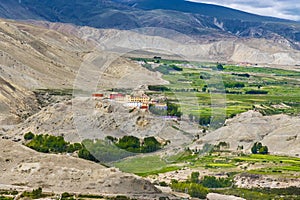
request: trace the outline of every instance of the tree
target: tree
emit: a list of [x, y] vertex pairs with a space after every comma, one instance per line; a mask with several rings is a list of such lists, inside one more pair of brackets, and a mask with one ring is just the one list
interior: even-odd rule
[[32, 198], [35, 199], [43, 197], [42, 196], [42, 188], [40, 187], [37, 189], [32, 191]]
[[144, 138], [144, 143], [142, 147], [141, 151], [145, 153], [153, 152], [159, 150], [161, 148], [161, 144], [155, 139], [156, 138], [152, 136], [150, 137]]
[[25, 134], [24, 137], [25, 140], [32, 140], [33, 139], [35, 135], [31, 132], [29, 132]]
[[83, 148], [79, 150], [78, 155], [78, 157], [84, 159], [96, 162], [100, 162], [84, 147]]
[[230, 187], [232, 183], [231, 179], [229, 178], [217, 178], [214, 176], [206, 176], [201, 180], [201, 184], [205, 187], [210, 188], [221, 188]]
[[140, 152], [140, 142], [139, 138], [138, 138], [134, 136], [125, 136], [121, 138], [118, 143], [115, 144], [119, 147], [119, 148], [124, 149], [128, 151], [136, 153]]
[[225, 69], [224, 68], [223, 65], [219, 63], [217, 66], [217, 70], [221, 71]]
[[268, 147], [266, 146], [262, 146], [259, 150], [259, 154], [268, 154]]
[[208, 189], [199, 184], [191, 184], [189, 188], [187, 189], [189, 190], [188, 193], [191, 197], [195, 197], [203, 199], [206, 199], [206, 197], [208, 193]]
[[179, 106], [173, 103], [167, 102], [167, 114], [170, 116], [174, 116], [181, 117], [182, 113], [182, 112], [179, 111]]
[[33, 191], [31, 192], [26, 191], [22, 193], [24, 194], [21, 195], [21, 197], [28, 197], [32, 199], [38, 199], [43, 197], [42, 190], [42, 188], [40, 187], [37, 189], [33, 189]]
[[192, 172], [191, 174], [190, 181], [193, 183], [198, 183], [199, 181], [199, 172]]
[[268, 154], [268, 148], [267, 146], [263, 146], [260, 142], [255, 142], [251, 149], [251, 152], [254, 154]]

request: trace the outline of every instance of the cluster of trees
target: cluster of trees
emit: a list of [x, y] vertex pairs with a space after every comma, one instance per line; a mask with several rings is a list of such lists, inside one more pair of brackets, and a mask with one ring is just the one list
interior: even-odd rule
[[[125, 136], [119, 139], [111, 136], [106, 137], [107, 140], [98, 140], [94, 141], [86, 139], [80, 143], [74, 143], [72, 144], [64, 140], [63, 136], [55, 136], [46, 134], [44, 135], [36, 135], [30, 132], [29, 132], [24, 135], [24, 139], [27, 141], [25, 145], [39, 152], [48, 153], [77, 153], [78, 157], [84, 159], [96, 162], [109, 162], [124, 158], [133, 155], [132, 153], [148, 153], [156, 151], [162, 148], [162, 144], [161, 144], [153, 137], [147, 137], [141, 140], [134, 136]], [[113, 143], [115, 145], [110, 145]]]
[[225, 69], [223, 65], [219, 63], [220, 64], [216, 64], [218, 65], [212, 68], [214, 70], [223, 71]]
[[230, 187], [232, 184], [232, 180], [229, 178], [217, 178], [213, 176], [203, 176], [205, 177], [201, 180], [201, 184], [205, 187], [210, 188], [223, 188]]
[[132, 136], [123, 136], [122, 138], [118, 139], [108, 136], [107, 139], [111, 141], [118, 147], [127, 151], [134, 153], [147, 153], [154, 152], [162, 148], [162, 146], [153, 136], [147, 137], [142, 140], [141, 141], [138, 137]]
[[245, 87], [245, 84], [240, 82], [225, 82], [224, 84], [225, 88], [241, 88]]
[[78, 157], [81, 158], [97, 162], [98, 161], [85, 147], [85, 146], [80, 143], [75, 143], [71, 144], [70, 142], [65, 141], [63, 136], [56, 136], [45, 134], [46, 135], [39, 134], [41, 135], [36, 135], [31, 132], [29, 132], [24, 135], [24, 139], [27, 141], [26, 146], [39, 152], [46, 153], [71, 153], [78, 152]]
[[200, 184], [205, 187], [208, 188], [223, 188], [230, 187], [232, 184], [232, 179], [230, 178], [217, 178], [214, 176], [205, 176], [201, 179], [199, 179], [199, 172], [192, 172], [189, 180], [188, 181], [188, 182]]
[[154, 114], [156, 115], [163, 116], [175, 116], [179, 118], [182, 116], [182, 112], [180, 110], [179, 106], [177, 104], [169, 102], [168, 100], [167, 102], [167, 109], [163, 109], [157, 108], [156, 107], [151, 105], [149, 108], [149, 111]]
[[14, 200], [14, 198], [5, 196], [1, 196], [0, 194], [0, 200]]
[[169, 65], [163, 64], [165, 65], [161, 65], [158, 67], [154, 69], [157, 71], [158, 71], [163, 74], [169, 74], [171, 70], [172, 71], [183, 71], [183, 70], [182, 68], [175, 65]]
[[180, 110], [178, 105], [174, 103], [172, 103], [168, 101], [167, 104], [167, 115], [169, 116], [173, 116], [180, 117], [182, 116], [182, 112]]
[[243, 92], [239, 91], [235, 91], [225, 90], [225, 93], [230, 94], [243, 94]]
[[72, 153], [79, 150], [83, 148], [81, 144], [79, 143], [70, 144], [69, 142], [66, 142], [62, 136], [55, 136], [46, 134], [44, 135], [34, 135], [33, 133], [29, 132], [24, 135], [24, 139], [28, 141], [30, 141], [25, 145], [37, 151], [45, 153], [63, 153], [65, 152]]
[[232, 179], [230, 178], [217, 178], [213, 176], [205, 176], [201, 179], [199, 179], [199, 172], [192, 172], [190, 177], [187, 181], [183, 182], [179, 182], [175, 180], [172, 180], [171, 184], [171, 188], [176, 191], [181, 192], [187, 193], [193, 197], [202, 198], [204, 199], [208, 193], [209, 192], [208, 188], [222, 188], [231, 187], [232, 185]]
[[209, 192], [209, 190], [201, 185], [201, 184], [186, 182], [179, 182], [175, 180], [172, 180], [171, 187], [174, 191], [179, 192], [183, 192], [188, 194], [192, 197], [200, 198], [202, 199], [206, 199], [206, 197]]
[[251, 152], [254, 154], [268, 154], [268, 148], [267, 146], [263, 146], [262, 143], [258, 142], [255, 142], [251, 149]]
[[148, 88], [149, 90], [154, 91], [162, 91], [162, 92], [166, 91], [170, 91], [171, 90], [167, 87], [162, 85], [149, 85]]
[[246, 91], [245, 94], [268, 94], [268, 91], [262, 90], [248, 90], [250, 91]]
[[40, 187], [37, 189], [33, 189], [33, 191], [31, 192], [26, 191], [22, 193], [21, 197], [29, 197], [31, 199], [39, 199], [45, 196], [42, 194], [42, 188]]
[[230, 144], [226, 142], [222, 141], [220, 142], [216, 145], [214, 145], [214, 150], [213, 148], [214, 151], [218, 151], [226, 149], [229, 149], [230, 148]]
[[196, 88], [179, 88], [175, 89], [172, 89], [173, 92], [198, 92], [200, 91]]
[[231, 75], [243, 77], [249, 78], [250, 76], [250, 74], [246, 73], [241, 74], [237, 73], [232, 73]]

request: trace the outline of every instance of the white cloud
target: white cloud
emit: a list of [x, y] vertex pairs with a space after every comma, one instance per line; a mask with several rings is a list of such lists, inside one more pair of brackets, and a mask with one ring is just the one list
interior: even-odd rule
[[263, 0], [265, 1], [257, 0], [189, 0], [189, 1], [205, 3], [220, 5], [252, 13], [266, 16], [270, 16], [287, 19], [294, 20], [300, 20], [300, 5], [299, 0]]

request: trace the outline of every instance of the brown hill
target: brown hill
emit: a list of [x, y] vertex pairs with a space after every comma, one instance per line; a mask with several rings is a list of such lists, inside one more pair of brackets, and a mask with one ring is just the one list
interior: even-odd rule
[[155, 197], [164, 195], [149, 182], [136, 176], [124, 173], [112, 168], [106, 168], [98, 164], [70, 156], [64, 155], [55, 155], [38, 153], [22, 145], [9, 141], [0, 139], [0, 168], [2, 172], [0, 176], [1, 181], [0, 185], [0, 189], [6, 189], [29, 190], [32, 188], [42, 187], [45, 192], [52, 192], [59, 194], [65, 192], [81, 194], [110, 195], [124, 195], [134, 197], [140, 199], [146, 199], [142, 197], [147, 195], [147, 198], [155, 199]]
[[[7, 121], [8, 114], [11, 122], [18, 122], [37, 112], [39, 105], [34, 94], [31, 92], [40, 89], [67, 89], [72, 92], [73, 88], [78, 86], [81, 89], [91, 92], [100, 87], [111, 88], [120, 79], [133, 75], [138, 78], [140, 82], [151, 83], [163, 83], [159, 76], [155, 73], [149, 72], [138, 65], [118, 56], [111, 56], [111, 61], [109, 67], [101, 69], [100, 64], [102, 59], [109, 57], [109, 55], [103, 52], [93, 44], [73, 36], [53, 30], [19, 22], [0, 20], [0, 75], [1, 85], [0, 87], [1, 117], [0, 121]], [[81, 82], [77, 85], [74, 83], [80, 69], [83, 71], [83, 77], [78, 78]], [[127, 88], [132, 82], [131, 87], [137, 86], [139, 81], [137, 80], [133, 82], [128, 79]]]
[[284, 155], [299, 156], [300, 148], [299, 141], [300, 137], [298, 129], [299, 127], [300, 121], [299, 117], [293, 117], [285, 115], [263, 116], [258, 112], [253, 111], [249, 111], [239, 115], [232, 119], [226, 120], [225, 126], [207, 134], [199, 139], [194, 145], [194, 147], [198, 146], [198, 148], [206, 143], [215, 144], [224, 141], [230, 144], [230, 149], [235, 150], [237, 149], [238, 145], [244, 147], [244, 151], [249, 152], [254, 142], [262, 142], [263, 145], [267, 145], [269, 149], [270, 153], [275, 154]]

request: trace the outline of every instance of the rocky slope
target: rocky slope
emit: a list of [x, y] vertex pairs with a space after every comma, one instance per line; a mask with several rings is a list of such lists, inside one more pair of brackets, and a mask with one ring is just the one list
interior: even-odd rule
[[217, 144], [222, 141], [224, 141], [230, 144], [230, 149], [235, 150], [237, 149], [238, 145], [243, 145], [245, 151], [249, 152], [254, 142], [262, 142], [263, 144], [268, 146], [270, 153], [274, 154], [278, 154], [295, 156], [299, 156], [300, 148], [299, 142], [300, 137], [298, 129], [299, 131], [300, 118], [295, 116], [293, 117], [285, 115], [263, 116], [258, 112], [253, 111], [249, 111], [239, 115], [232, 119], [226, 121], [225, 126], [219, 129], [209, 133], [203, 137], [202, 137], [196, 142], [194, 147], [203, 145], [205, 143]]
[[26, 118], [31, 115], [35, 113], [39, 110], [38, 107], [35, 97], [35, 95], [31, 92], [17, 86], [7, 81], [0, 76], [0, 114], [0, 125], [10, 125], [14, 124], [19, 123]]
[[[32, 92], [37, 89], [68, 89], [72, 94], [72, 89], [83, 83], [88, 83], [82, 89], [90, 92], [95, 90], [99, 87], [111, 88], [120, 79], [130, 78], [130, 75], [138, 77], [140, 81], [147, 84], [164, 83], [158, 74], [149, 72], [138, 65], [126, 59], [114, 56], [108, 61], [109, 65], [104, 68], [100, 68], [101, 59], [108, 58], [107, 54], [103, 52], [93, 44], [74, 36], [48, 29], [19, 22], [0, 20], [0, 77], [1, 83], [0, 87], [1, 117], [0, 121], [7, 121], [9, 115], [10, 122], [19, 122], [38, 111], [39, 105], [35, 96]], [[128, 88], [131, 82], [131, 88], [137, 85], [138, 79], [134, 82], [130, 81], [124, 86]], [[74, 84], [76, 77], [81, 81], [78, 85]], [[78, 78], [79, 71], [83, 72], [83, 77]]]
[[0, 147], [1, 151], [0, 156], [0, 168], [2, 172], [0, 175], [1, 180], [0, 189], [7, 189], [30, 190], [34, 188], [42, 187], [45, 192], [53, 192], [57, 194], [65, 192], [81, 194], [112, 195], [124, 195], [142, 199], [148, 198], [155, 199], [155, 197], [163, 196], [163, 194], [150, 183], [136, 176], [124, 173], [112, 168], [107, 168], [95, 163], [65, 155], [55, 155], [38, 153], [28, 148], [13, 142], [0, 139]]
[[75, 35], [85, 40], [92, 41], [101, 48], [121, 54], [129, 55], [139, 57], [152, 57], [155, 55], [160, 54], [165, 58], [177, 59], [180, 58], [184, 60], [196, 61], [221, 62], [248, 63], [264, 65], [272, 65], [277, 67], [286, 68], [291, 67], [296, 69], [299, 64], [300, 56], [300, 52], [291, 47], [290, 42], [283, 38], [279, 37], [271, 39], [243, 38], [227, 38], [222, 37], [222, 41], [215, 40], [211, 40], [207, 38], [195, 39], [175, 31], [158, 28], [144, 28], [131, 31], [123, 31], [108, 29], [99, 29], [88, 27], [79, 27], [68, 24], [41, 22], [33, 22], [33, 24], [69, 34]]
[[195, 135], [202, 131], [195, 125], [191, 125], [187, 122], [184, 121], [178, 122], [171, 120], [166, 120], [141, 110], [134, 110], [131, 112], [121, 104], [108, 101], [100, 102], [91, 98], [79, 98], [79, 97], [72, 100], [62, 102], [47, 106], [37, 113], [18, 125], [13, 129], [3, 134], [7, 137], [14, 140], [23, 139], [23, 135], [30, 131], [37, 134], [42, 134], [63, 135], [67, 141], [79, 142], [85, 139], [104, 139], [106, 136], [121, 137], [125, 135], [134, 135], [141, 138], [151, 136], [159, 137], [162, 141], [170, 140], [171, 143], [167, 146], [167, 149], [175, 149], [182, 148], [191, 143]]

